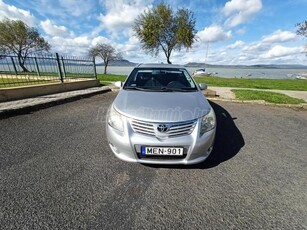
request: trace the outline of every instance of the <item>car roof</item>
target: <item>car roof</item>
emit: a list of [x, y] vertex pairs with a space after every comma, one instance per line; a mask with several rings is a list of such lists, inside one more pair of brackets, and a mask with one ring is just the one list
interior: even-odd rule
[[179, 69], [177, 68], [183, 69], [181, 68], [185, 69], [186, 68], [182, 65], [169, 64], [157, 63], [142, 63], [135, 66], [138, 68], [170, 68]]

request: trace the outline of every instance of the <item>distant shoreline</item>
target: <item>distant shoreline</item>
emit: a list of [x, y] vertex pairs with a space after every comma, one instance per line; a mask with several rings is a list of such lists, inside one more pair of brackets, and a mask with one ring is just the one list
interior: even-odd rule
[[[293, 64], [265, 64], [245, 65], [221, 65], [209, 64], [203, 63], [192, 62], [184, 64], [180, 64], [188, 68], [222, 68], [243, 69], [307, 69], [307, 65]], [[118, 60], [114, 61], [110, 61], [109, 66], [129, 67], [133, 67], [137, 65], [138, 63], [131, 62], [127, 60]], [[97, 66], [104, 66], [104, 64], [100, 62], [101, 63], [96, 63]], [[173, 63], [176, 64], [178, 63]]]
[[[271, 68], [251, 67], [246, 67], [237, 68], [232, 66], [230, 67], [222, 66], [224, 67], [213, 67], [209, 66], [205, 68], [207, 73], [212, 73], [211, 77], [212, 76], [217, 76], [225, 78], [254, 78], [277, 79], [293, 79], [297, 76], [303, 73], [307, 72], [307, 68]], [[108, 66], [107, 72], [111, 74], [124, 75], [128, 75], [132, 70], [134, 66]], [[198, 67], [186, 67], [188, 71], [192, 74]], [[103, 73], [103, 66], [97, 66], [97, 73]]]

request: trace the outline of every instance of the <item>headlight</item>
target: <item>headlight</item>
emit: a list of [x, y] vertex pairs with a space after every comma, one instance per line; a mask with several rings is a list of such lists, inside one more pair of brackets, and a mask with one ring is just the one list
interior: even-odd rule
[[120, 131], [123, 132], [123, 126], [122, 115], [113, 108], [113, 106], [111, 106], [111, 107], [108, 114], [108, 124], [115, 129]]
[[208, 114], [206, 115], [202, 118], [201, 127], [200, 135], [204, 134], [204, 133], [209, 131], [213, 129], [214, 127], [215, 129], [216, 123], [216, 119], [215, 114], [212, 108], [211, 108]]

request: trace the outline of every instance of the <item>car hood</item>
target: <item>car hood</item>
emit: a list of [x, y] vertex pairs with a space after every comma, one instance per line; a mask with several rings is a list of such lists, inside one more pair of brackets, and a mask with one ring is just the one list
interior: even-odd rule
[[154, 122], [178, 122], [196, 119], [205, 115], [208, 113], [211, 107], [205, 97], [200, 91], [194, 92], [156, 92], [140, 91], [120, 90], [120, 91], [113, 104], [114, 108], [123, 115], [135, 119]]

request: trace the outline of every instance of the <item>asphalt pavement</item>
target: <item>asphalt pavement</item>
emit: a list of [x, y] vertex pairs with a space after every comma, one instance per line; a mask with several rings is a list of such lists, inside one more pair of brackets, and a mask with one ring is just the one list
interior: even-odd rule
[[307, 152], [307, 112], [289, 108], [235, 103], [219, 101], [211, 102], [217, 116], [218, 124], [215, 148], [208, 160], [201, 164], [192, 166], [153, 166], [129, 163], [118, 160], [111, 152], [108, 146], [105, 133], [105, 114], [116, 93], [105, 93], [52, 107], [19, 113], [0, 117], [0, 223], [1, 229], [307, 229]]

